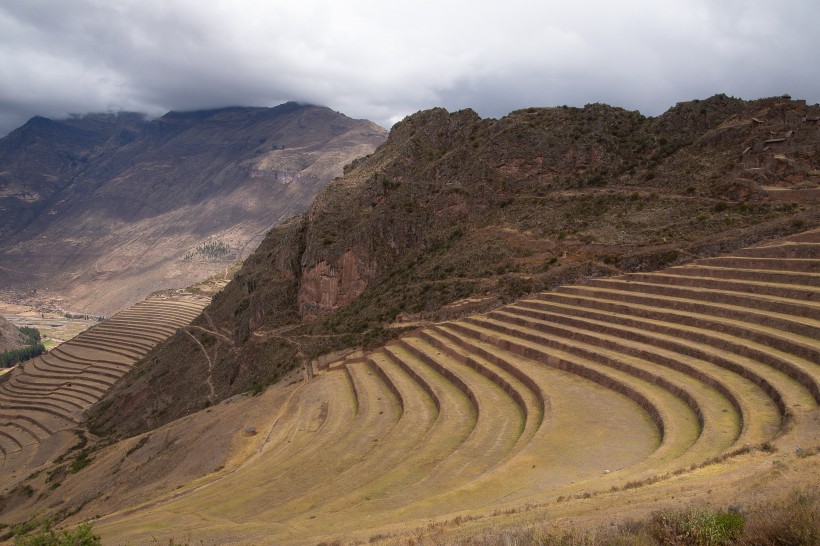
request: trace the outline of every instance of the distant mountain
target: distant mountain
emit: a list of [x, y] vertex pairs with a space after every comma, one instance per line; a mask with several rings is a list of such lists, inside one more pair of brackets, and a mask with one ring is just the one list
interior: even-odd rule
[[57, 121], [36, 117], [0, 140], [0, 288], [36, 289], [67, 308], [108, 315], [135, 302], [158, 289], [187, 285], [222, 270], [254, 249], [267, 231], [286, 217], [305, 211], [316, 193], [354, 159], [371, 153], [386, 138], [386, 130], [368, 121], [352, 119], [324, 107], [289, 103], [273, 108], [237, 107], [195, 112], [172, 112], [151, 121], [135, 113], [97, 114]]
[[275, 228], [198, 320], [197, 341], [178, 333], [139, 363], [91, 414], [95, 431], [127, 435], [147, 430], [206, 406], [206, 379], [220, 399], [273, 382], [295, 366], [331, 351], [376, 345], [397, 334], [402, 325], [442, 319], [581, 278], [657, 269], [818, 225], [818, 191], [820, 187], [820, 108], [784, 97], [746, 101], [718, 95], [709, 99], [682, 103], [656, 118], [598, 103], [580, 108], [531, 108], [497, 119], [483, 119], [470, 109], [451, 113], [439, 108], [420, 112], [394, 125], [387, 140], [374, 154], [356, 161], [320, 192], [307, 213]]

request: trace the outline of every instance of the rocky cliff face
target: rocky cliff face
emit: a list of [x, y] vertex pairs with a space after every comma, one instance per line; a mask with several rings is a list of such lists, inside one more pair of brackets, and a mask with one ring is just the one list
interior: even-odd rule
[[[708, 100], [681, 104], [657, 119], [605, 105], [521, 110], [498, 120], [482, 119], [470, 110], [452, 113], [437, 109], [418, 113], [397, 124], [378, 151], [351, 164], [342, 177], [322, 189], [306, 214], [272, 230], [199, 320], [201, 327], [231, 335], [232, 344], [201, 331], [201, 343], [210, 348], [220, 398], [276, 380], [286, 370], [330, 350], [380, 343], [398, 330], [384, 328], [398, 317], [433, 319], [467, 296], [483, 296], [488, 301], [504, 301], [580, 277], [658, 268], [818, 224], [814, 198], [796, 202], [769, 195], [796, 187], [817, 188], [819, 133], [815, 124], [802, 120], [816, 110], [798, 101], [771, 99], [747, 102], [718, 95]], [[202, 407], [203, 399], [187, 394], [199, 392], [205, 360], [191, 340], [179, 335], [155, 351], [93, 414], [96, 431], [128, 435]], [[146, 407], [160, 399], [149, 391], [150, 378], [173, 368], [179, 379], [162, 383], [185, 393], [184, 402]], [[772, 132], [793, 132], [784, 149], [760, 148], [751, 162], [748, 149]], [[788, 172], [757, 166], [774, 164], [773, 153], [790, 160]], [[748, 192], [736, 192], [740, 180]]]
[[385, 139], [386, 131], [370, 122], [351, 119], [326, 108], [290, 103], [273, 108], [231, 108], [199, 112], [172, 112], [151, 122], [133, 114], [91, 116], [60, 121], [35, 118], [0, 142], [0, 288], [44, 288], [63, 297], [67, 308], [109, 314], [158, 289], [186, 285], [220, 271], [258, 246], [266, 231], [283, 219], [306, 210], [314, 195], [352, 160], [369, 153]]
[[313, 319], [331, 312], [349, 303], [363, 292], [374, 275], [376, 265], [367, 262], [369, 257], [367, 251], [359, 246], [345, 251], [333, 264], [322, 261], [311, 267], [303, 269], [297, 298], [300, 316], [304, 319]]

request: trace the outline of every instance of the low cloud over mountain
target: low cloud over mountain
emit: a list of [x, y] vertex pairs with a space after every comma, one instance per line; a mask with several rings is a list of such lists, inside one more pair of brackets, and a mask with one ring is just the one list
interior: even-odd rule
[[607, 102], [656, 116], [678, 101], [721, 92], [746, 98], [786, 93], [815, 102], [819, 100], [820, 75], [811, 69], [820, 40], [815, 28], [820, 6], [807, 0], [787, 0], [780, 3], [691, 1], [652, 2], [636, 0], [614, 4], [600, 0], [579, 3], [455, 1], [396, 4], [359, 0], [352, 2], [276, 2], [205, 3], [180, 0], [109, 4], [82, 0], [59, 4], [35, 0], [0, 6], [0, 134], [4, 134], [36, 114], [59, 118], [73, 112], [130, 110], [158, 115], [170, 109], [187, 110], [243, 104], [270, 106], [294, 99], [323, 105], [388, 126], [416, 110], [439, 105], [454, 110], [470, 106], [484, 116], [497, 117], [513, 109], [531, 106]]

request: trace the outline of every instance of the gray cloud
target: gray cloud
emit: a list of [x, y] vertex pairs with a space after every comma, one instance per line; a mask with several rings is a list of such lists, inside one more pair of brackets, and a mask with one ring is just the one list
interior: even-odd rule
[[368, 118], [386, 126], [419, 109], [441, 106], [454, 110], [471, 106], [482, 115], [497, 117], [519, 107], [604, 102], [656, 115], [683, 99], [703, 98], [721, 92], [747, 99], [788, 93], [813, 103], [820, 100], [820, 73], [813, 69], [820, 39], [815, 27], [820, 7], [814, 0], [759, 1], [755, 0], [652, 0], [555, 2], [458, 0], [387, 2], [371, 0], [333, 0], [201, 2], [196, 0], [76, 0], [58, 3], [48, 0], [0, 1], [0, 134], [4, 134], [35, 114], [57, 117], [89, 111], [134, 110], [156, 115], [171, 109], [186, 110], [233, 105], [274, 105], [290, 99], [330, 106], [351, 116]]

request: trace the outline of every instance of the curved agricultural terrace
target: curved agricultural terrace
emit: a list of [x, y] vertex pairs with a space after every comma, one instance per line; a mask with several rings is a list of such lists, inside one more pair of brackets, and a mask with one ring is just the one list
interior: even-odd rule
[[10, 372], [8, 379], [0, 385], [0, 485], [8, 485], [17, 481], [61, 452], [67, 444], [76, 440], [73, 430], [81, 423], [83, 412], [100, 399], [115, 382], [126, 373], [135, 362], [150, 351], [155, 345], [169, 337], [180, 327], [186, 325], [201, 312], [210, 299], [178, 291], [156, 294], [84, 332], [41, 356], [28, 361]]
[[146, 504], [98, 519], [95, 529], [114, 542], [186, 536], [222, 544], [316, 543], [337, 537], [368, 541], [396, 536], [438, 521], [476, 521], [499, 514], [514, 514], [533, 506], [565, 506], [570, 517], [594, 509], [557, 500], [632, 493], [639, 484], [697, 476], [694, 489], [718, 482], [719, 461], [748, 458], [749, 447], [807, 440], [819, 443], [816, 424], [820, 399], [820, 231], [816, 231], [654, 273], [638, 273], [562, 287], [483, 314], [416, 331], [367, 354], [354, 354], [319, 371], [312, 380], [290, 387], [290, 395], [250, 441], [253, 452], [243, 462]]

